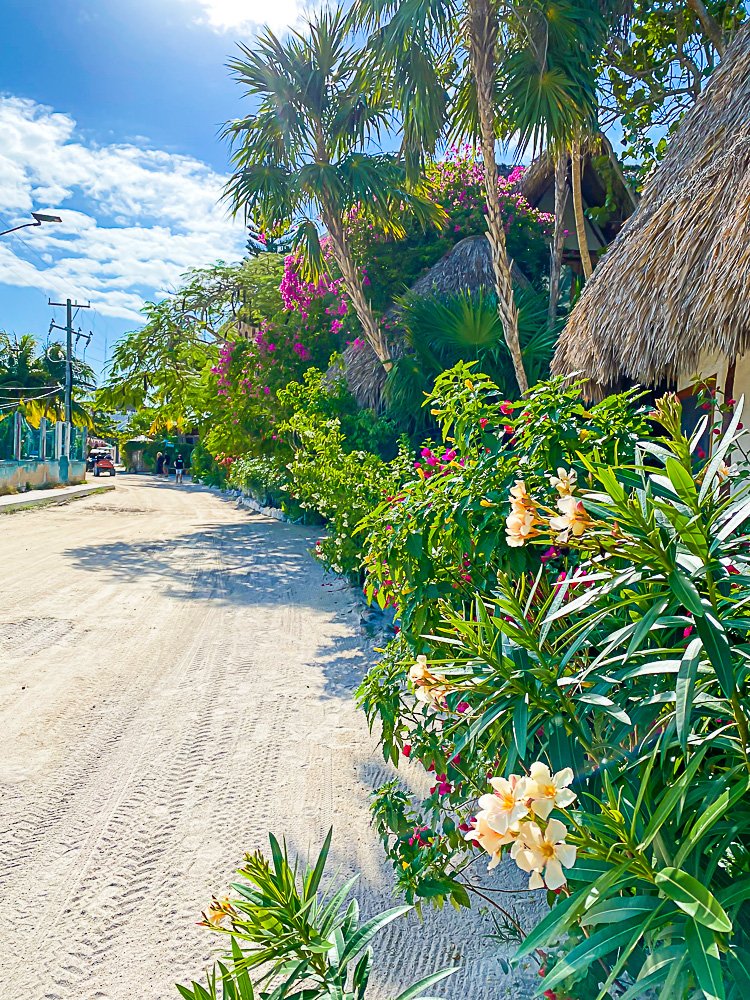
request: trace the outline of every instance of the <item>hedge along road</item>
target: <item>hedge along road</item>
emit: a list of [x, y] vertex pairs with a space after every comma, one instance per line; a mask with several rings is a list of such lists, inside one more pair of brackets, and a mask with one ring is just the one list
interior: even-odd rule
[[[198, 486], [178, 487], [153, 478], [122, 476], [115, 492], [80, 500], [73, 505], [18, 512], [0, 520], [0, 893], [5, 912], [0, 943], [0, 993], [9, 1000], [164, 1000], [178, 995], [172, 984], [196, 977], [226, 941], [195, 925], [212, 894], [225, 893], [243, 853], [266, 845], [267, 829], [286, 836], [290, 849], [306, 855], [316, 850], [331, 822], [335, 829], [330, 871], [361, 871], [358, 893], [366, 914], [393, 904], [381, 848], [369, 824], [368, 794], [389, 775], [351, 695], [369, 660], [358, 627], [359, 615], [348, 589], [326, 577], [308, 553], [315, 533], [237, 510], [232, 502]], [[529, 973], [503, 974], [487, 916], [448, 909], [419, 923], [415, 915], [391, 925], [381, 948], [373, 998], [394, 996], [401, 982], [458, 963], [465, 969], [437, 991], [446, 997], [530, 997]], [[539, 908], [537, 894], [503, 895], [528, 925]], [[519, 884], [516, 870], [500, 877]], [[423, 780], [414, 770], [406, 780]]]

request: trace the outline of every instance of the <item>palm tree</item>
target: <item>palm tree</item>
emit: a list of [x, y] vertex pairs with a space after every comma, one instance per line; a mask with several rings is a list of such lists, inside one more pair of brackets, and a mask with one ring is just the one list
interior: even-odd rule
[[[425, 431], [430, 421], [423, 404], [437, 377], [460, 361], [476, 362], [478, 370], [488, 374], [503, 393], [510, 397], [514, 395], [515, 372], [508, 350], [495, 298], [481, 290], [476, 292], [464, 291], [450, 295], [423, 297], [411, 291], [398, 300], [398, 322], [403, 330], [407, 352], [395, 361], [384, 385], [389, 415], [416, 430]], [[526, 371], [532, 384], [547, 375], [559, 328], [545, 325], [546, 300], [542, 294], [529, 287], [517, 291], [519, 331]]]
[[376, 59], [389, 68], [394, 95], [401, 112], [406, 162], [414, 167], [423, 155], [432, 155], [448, 127], [448, 106], [452, 105], [454, 133], [470, 134], [480, 142], [487, 207], [487, 235], [491, 248], [497, 307], [520, 392], [529, 388], [518, 335], [518, 312], [515, 302], [503, 221], [498, 198], [498, 171], [495, 146], [501, 127], [497, 95], [498, 44], [501, 13], [512, 13], [513, 3], [501, 0], [355, 0], [354, 15], [359, 24], [373, 30], [371, 47]]
[[327, 232], [330, 250], [369, 344], [386, 368], [391, 364], [386, 336], [366, 295], [362, 275], [347, 237], [346, 220], [357, 211], [389, 234], [399, 237], [406, 235], [401, 220], [405, 212], [412, 212], [424, 226], [442, 224], [446, 215], [429, 197], [425, 181], [408, 178], [402, 157], [370, 151], [392, 119], [392, 107], [378, 77], [364, 72], [360, 49], [350, 43], [349, 17], [341, 10], [314, 14], [304, 33], [292, 33], [282, 41], [266, 28], [250, 47], [243, 45], [229, 66], [247, 95], [260, 101], [252, 115], [226, 124], [225, 136], [232, 140], [234, 173], [225, 192], [234, 212], [242, 211], [257, 231], [275, 232], [293, 226], [296, 246], [303, 251], [303, 261], [310, 277], [320, 276], [325, 264], [319, 220]]
[[[52, 343], [42, 350], [33, 335], [23, 335], [19, 339], [0, 331], [0, 413], [19, 409], [35, 426], [42, 416], [50, 420], [64, 420], [65, 351], [61, 344]], [[73, 381], [74, 389], [92, 390], [95, 385], [95, 375], [90, 366], [80, 359], [73, 359]], [[73, 422], [79, 426], [91, 426], [91, 419], [86, 408], [73, 399]]]
[[598, 133], [597, 73], [599, 56], [607, 40], [609, 28], [623, 17], [627, 5], [621, 0], [600, 0], [599, 4], [578, 0], [529, 0], [514, 5], [519, 29], [509, 39], [508, 51], [501, 65], [501, 97], [508, 117], [519, 132], [521, 148], [532, 146], [535, 151], [545, 146], [555, 165], [555, 234], [553, 240], [550, 279], [550, 318], [556, 314], [563, 246], [562, 229], [564, 210], [568, 195], [567, 166], [569, 161], [577, 242], [585, 279], [592, 275], [592, 263], [586, 236], [581, 184], [583, 151]]

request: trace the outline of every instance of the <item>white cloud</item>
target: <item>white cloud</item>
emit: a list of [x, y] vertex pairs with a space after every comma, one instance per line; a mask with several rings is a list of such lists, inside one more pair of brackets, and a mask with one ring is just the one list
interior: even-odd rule
[[251, 31], [261, 25], [267, 25], [276, 32], [299, 23], [304, 6], [296, 0], [245, 0], [189, 0], [193, 5], [198, 4], [203, 12], [199, 20], [218, 31]]
[[246, 235], [242, 224], [231, 220], [219, 202], [225, 178], [196, 158], [128, 144], [97, 145], [83, 140], [72, 117], [24, 99], [0, 96], [0, 220], [5, 228], [27, 221], [29, 210], [54, 211], [62, 217], [63, 224], [23, 230], [17, 239], [8, 236], [0, 240], [0, 281], [9, 285], [37, 288], [56, 297], [71, 295], [90, 300], [101, 314], [136, 319], [143, 300], [172, 288], [187, 268], [206, 265], [217, 259], [236, 260], [242, 255]]

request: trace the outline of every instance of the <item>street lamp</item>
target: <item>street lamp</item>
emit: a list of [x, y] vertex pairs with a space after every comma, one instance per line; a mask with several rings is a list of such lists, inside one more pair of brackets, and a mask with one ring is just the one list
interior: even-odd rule
[[7, 230], [0, 232], [0, 237], [24, 228], [41, 226], [44, 223], [61, 223], [62, 221], [59, 216], [35, 212], [31, 212], [31, 216], [35, 221], [17, 226]]

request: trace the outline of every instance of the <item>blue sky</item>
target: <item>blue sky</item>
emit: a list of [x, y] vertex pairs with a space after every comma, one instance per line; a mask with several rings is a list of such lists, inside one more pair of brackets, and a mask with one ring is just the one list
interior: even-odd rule
[[245, 231], [216, 204], [227, 172], [227, 150], [216, 134], [224, 121], [244, 112], [239, 89], [224, 68], [237, 40], [248, 40], [258, 22], [268, 21], [279, 31], [299, 18], [298, 0], [5, 0], [0, 0], [0, 35], [6, 41], [0, 71], [0, 230], [28, 220], [30, 210], [55, 210], [64, 222], [0, 238], [0, 329], [46, 336], [52, 314], [47, 298], [91, 300], [94, 309], [81, 315], [81, 325], [95, 333], [86, 357], [99, 369], [117, 336], [137, 325], [139, 304], [172, 288], [185, 268], [241, 257]]

